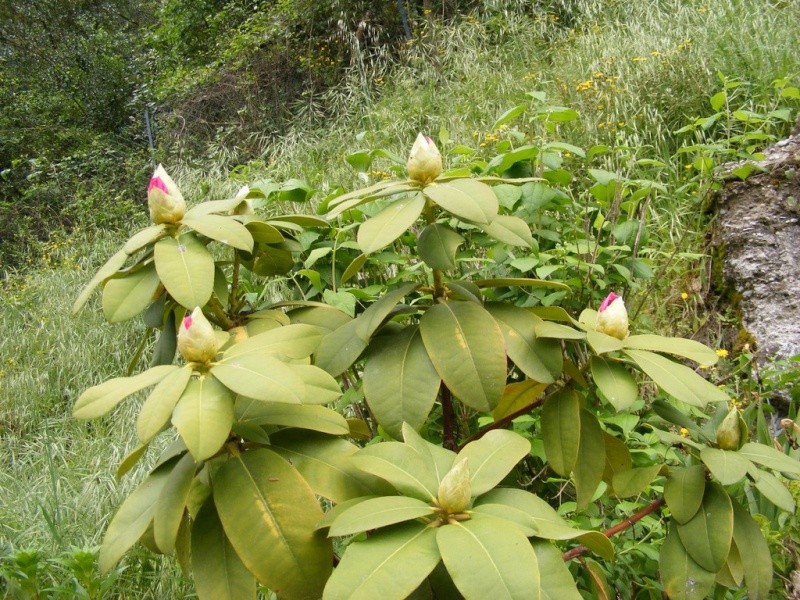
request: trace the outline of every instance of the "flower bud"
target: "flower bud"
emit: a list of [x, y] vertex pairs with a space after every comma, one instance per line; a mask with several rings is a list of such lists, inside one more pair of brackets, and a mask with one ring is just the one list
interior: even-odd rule
[[218, 341], [214, 329], [202, 312], [200, 308], [196, 307], [191, 314], [185, 316], [177, 334], [177, 347], [182, 356], [189, 362], [207, 363], [215, 358], [218, 350]]
[[407, 165], [408, 174], [411, 179], [418, 181], [424, 185], [432, 181], [442, 173], [442, 158], [438, 149], [432, 139], [420, 133], [411, 149]]
[[148, 204], [151, 220], [156, 224], [174, 224], [182, 219], [186, 211], [186, 204], [177, 186], [161, 165], [159, 165], [150, 180], [148, 187]]
[[719, 449], [735, 451], [742, 447], [747, 438], [747, 428], [738, 410], [734, 408], [728, 414], [716, 430], [716, 442]]
[[600, 332], [619, 339], [623, 339], [627, 337], [629, 332], [627, 311], [622, 298], [611, 292], [600, 305], [595, 329]]
[[468, 465], [468, 458], [465, 457], [455, 465], [451, 469], [443, 478], [438, 489], [438, 500], [439, 506], [449, 514], [455, 514], [463, 512], [469, 505], [471, 497], [471, 492], [470, 475]]

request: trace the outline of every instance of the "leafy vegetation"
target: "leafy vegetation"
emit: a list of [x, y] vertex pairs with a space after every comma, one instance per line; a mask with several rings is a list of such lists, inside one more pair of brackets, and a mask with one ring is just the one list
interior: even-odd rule
[[[469, 561], [458, 551], [465, 543], [476, 543], [474, 556], [515, 555], [528, 569], [501, 569], [492, 589], [542, 587], [545, 596], [734, 597], [743, 584], [752, 598], [781, 593], [794, 566], [790, 543], [798, 537], [794, 415], [770, 432], [772, 390], [794, 386], [796, 369], [750, 379], [750, 348], [722, 337], [704, 299], [709, 286], [698, 212], [707, 192], [717, 186], [716, 167], [728, 159], [748, 156], [787, 131], [797, 105], [791, 50], [774, 41], [753, 57], [734, 50], [761, 35], [760, 26], [783, 27], [771, 5], [685, 9], [685, 4], [653, 3], [641, 14], [611, 2], [526, 14], [518, 7], [489, 4], [447, 26], [423, 18], [414, 21], [414, 39], [395, 62], [346, 72], [347, 82], [306, 105], [293, 130], [243, 154], [229, 145], [247, 125], [173, 147], [211, 162], [202, 172], [187, 165], [170, 171], [189, 203], [123, 243], [116, 234], [98, 240], [91, 223], [68, 238], [56, 233], [40, 249], [41, 268], [8, 280], [3, 298], [4, 492], [19, 500], [4, 517], [1, 576], [10, 597], [181, 597], [191, 588], [172, 562], [135, 550], [122, 567], [114, 565], [139, 538], [153, 551], [175, 552], [201, 596], [218, 597], [220, 576], [236, 582], [227, 593], [256, 595], [256, 579], [283, 596], [348, 597], [364, 575], [366, 597], [384, 591], [383, 576], [397, 582], [396, 595], [485, 597], [486, 560]], [[406, 147], [420, 129], [433, 133], [448, 170], [434, 180], [405, 171]], [[598, 330], [595, 310], [611, 290], [626, 297], [632, 335], [607, 335]], [[186, 355], [186, 367], [172, 366], [182, 334], [203, 319], [215, 325], [212, 350]], [[99, 556], [104, 575], [93, 570], [102, 532], [98, 526], [121, 505], [110, 477], [118, 463], [126, 498], [108, 527]], [[281, 546], [244, 543], [254, 528], [292, 530]], [[87, 302], [113, 322], [127, 322], [110, 330], [89, 310], [68, 321], [63, 307]], [[416, 557], [373, 570], [371, 560], [406, 549]], [[186, 449], [157, 433], [171, 420]], [[748, 16], [735, 38], [723, 34], [731, 18]], [[75, 422], [111, 411], [128, 394], [145, 402], [123, 402], [111, 418]], [[162, 177], [155, 189], [175, 198], [175, 182]], [[96, 266], [123, 247], [79, 296]], [[263, 499], [280, 499], [281, 508], [259, 512]], [[619, 51], [615, 69], [595, 63]], [[702, 337], [716, 351], [672, 334]], [[104, 289], [99, 307], [89, 295], [97, 283]], [[738, 550], [747, 546], [756, 560], [740, 561]], [[772, 449], [774, 432], [787, 455]]]

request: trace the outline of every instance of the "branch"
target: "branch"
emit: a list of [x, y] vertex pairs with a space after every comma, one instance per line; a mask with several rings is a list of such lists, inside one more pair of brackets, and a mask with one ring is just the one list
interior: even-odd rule
[[[665, 505], [665, 499], [662, 497], [655, 500], [638, 512], [627, 519], [603, 532], [606, 537], [609, 538], [630, 527], [648, 515], [658, 510]], [[565, 562], [588, 553], [590, 549], [582, 545], [563, 553], [562, 558]]]
[[448, 449], [457, 452], [459, 449], [455, 439], [455, 413], [452, 401], [452, 397], [450, 389], [442, 381], [441, 386], [441, 397], [443, 425], [443, 446]]
[[545, 401], [546, 397], [540, 397], [522, 408], [502, 418], [481, 428], [473, 434], [464, 440], [458, 448], [458, 450], [462, 449], [467, 443], [481, 438], [488, 432], [505, 426], [516, 418], [525, 414], [542, 404]]

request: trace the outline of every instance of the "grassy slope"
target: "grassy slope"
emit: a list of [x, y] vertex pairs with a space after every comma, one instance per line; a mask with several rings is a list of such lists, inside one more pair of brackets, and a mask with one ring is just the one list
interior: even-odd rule
[[[677, 143], [671, 132], [692, 116], [708, 113], [707, 97], [717, 90], [716, 71], [748, 81], [754, 104], [767, 101], [771, 80], [800, 72], [799, 6], [792, 1], [724, 0], [712, 4], [667, 0], [638, 3], [584, 0], [574, 14], [580, 19], [564, 27], [570, 15], [519, 18], [498, 10], [437, 31], [423, 31], [400, 68], [368, 84], [356, 71], [348, 85], [325, 100], [335, 116], [319, 122], [318, 108], [312, 106], [279, 143], [265, 153], [265, 167], [251, 166], [245, 179], [303, 177], [324, 191], [337, 185], [353, 186], [358, 179], [342, 160], [346, 153], [366, 147], [384, 147], [403, 155], [417, 131], [448, 130], [452, 141], [492, 149], [491, 123], [506, 109], [525, 100], [528, 90], [546, 90], [551, 101], [580, 109], [582, 124], [559, 132], [559, 139], [587, 147], [599, 142], [629, 145], [631, 157], [670, 157]], [[75, 319], [67, 312], [81, 285], [122, 240], [78, 236], [53, 250], [50, 264], [12, 280], [0, 297], [0, 545], [39, 550], [51, 561], [72, 548], [97, 545], [113, 509], [137, 478], [135, 472], [118, 485], [112, 477], [117, 463], [132, 445], [135, 402], [128, 401], [112, 418], [86, 423], [70, 419], [70, 407], [82, 389], [125, 371], [128, 351], [136, 343], [134, 327], [104, 324], [95, 301]], [[680, 239], [684, 250], [698, 250], [697, 204], [679, 190], [682, 165], [671, 164], [662, 177], [672, 191], [655, 202], [650, 218], [654, 239], [662, 252], [671, 252]], [[174, 578], [175, 568], [140, 553], [114, 586], [119, 597], [182, 597], [185, 583]], [[219, 197], [240, 185], [213, 160], [208, 170], [175, 169], [188, 198]], [[671, 301], [696, 264], [678, 264], [677, 284], [657, 290], [659, 305]], [[634, 162], [617, 160], [616, 164], [598, 164], [604, 168], [627, 169]], [[225, 150], [217, 148], [209, 155], [224, 159]], [[51, 563], [48, 572], [60, 572], [59, 563]]]

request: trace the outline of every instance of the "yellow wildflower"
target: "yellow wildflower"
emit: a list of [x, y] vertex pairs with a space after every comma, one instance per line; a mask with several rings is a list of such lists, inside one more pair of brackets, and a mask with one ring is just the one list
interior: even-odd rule
[[714, 352], [721, 358], [726, 358], [729, 354], [729, 352], [725, 349], [720, 348], [722, 349], [718, 349]]
[[681, 427], [680, 430], [680, 435], [683, 437], [689, 437], [689, 431], [687, 428], [683, 427]]
[[685, 301], [685, 299], [686, 301], [689, 297], [688, 293], [684, 292], [683, 291], [680, 295], [681, 299]]

